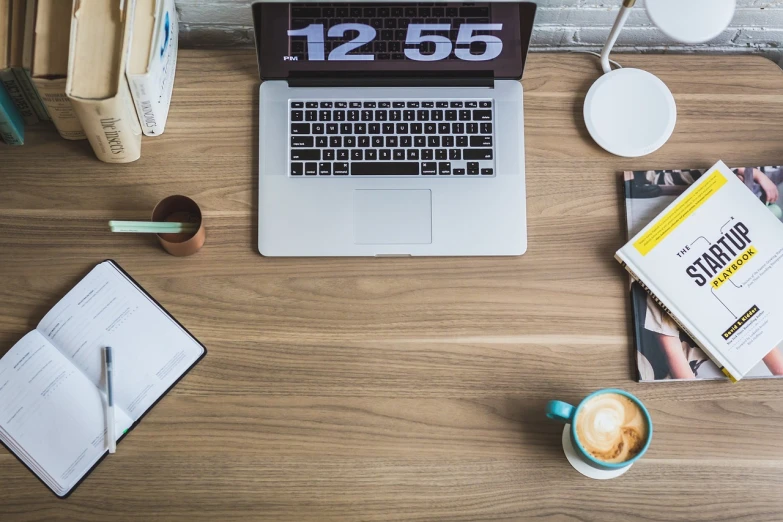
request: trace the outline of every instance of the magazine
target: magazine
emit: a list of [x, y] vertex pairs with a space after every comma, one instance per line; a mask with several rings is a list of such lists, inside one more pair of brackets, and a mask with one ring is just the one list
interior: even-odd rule
[[[695, 379], [728, 379], [689, 336], [683, 332], [669, 315], [661, 309], [640, 285], [632, 280], [630, 290], [634, 325], [637, 369], [637, 377], [640, 382]], [[632, 171], [624, 173], [628, 238], [635, 236], [693, 183], [703, 175], [706, 170], [687, 169], [681, 170]], [[754, 195], [759, 198], [778, 219], [783, 220], [783, 166], [733, 168], [733, 172]], [[778, 347], [747, 374], [746, 378], [768, 378], [783, 375], [783, 347]]]

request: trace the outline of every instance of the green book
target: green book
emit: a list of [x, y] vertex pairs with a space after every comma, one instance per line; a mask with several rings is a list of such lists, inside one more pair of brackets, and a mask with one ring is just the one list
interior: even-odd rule
[[0, 84], [0, 137], [6, 143], [10, 145], [23, 145], [24, 141], [24, 121], [9, 95], [2, 84]]

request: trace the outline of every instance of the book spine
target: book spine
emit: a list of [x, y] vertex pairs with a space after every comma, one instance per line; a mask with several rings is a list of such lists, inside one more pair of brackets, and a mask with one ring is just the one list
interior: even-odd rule
[[0, 102], [0, 139], [9, 145], [23, 145], [24, 141], [24, 130], [21, 125], [17, 126], [14, 122], [14, 114], [11, 112], [16, 112], [16, 119], [20, 121], [21, 117], [13, 104], [7, 107]]
[[45, 106], [34, 84], [30, 75], [29, 70], [21, 68], [15, 68], [13, 70], [17, 77], [20, 86], [25, 96], [38, 117], [39, 121], [50, 121], [50, 118]]
[[149, 136], [155, 136], [163, 133], [167, 112], [167, 107], [164, 107], [157, 101], [160, 97], [149, 74], [128, 76], [128, 80], [133, 98], [137, 115], [140, 122], [143, 134]]
[[65, 93], [66, 78], [55, 79], [35, 78], [34, 82], [39, 93], [55, 126], [59, 133], [64, 139], [73, 140], [87, 139], [79, 119], [75, 113], [70, 100]]
[[724, 363], [706, 345], [698, 336], [694, 335], [690, 329], [666, 306], [656, 294], [633, 270], [630, 266], [617, 255], [616, 258], [630, 275], [665, 313], [667, 313], [675, 322], [702, 350], [733, 383], [739, 380], [732, 375]]
[[0, 80], [11, 98], [14, 104], [24, 120], [25, 124], [29, 125], [39, 122], [38, 117], [33, 107], [26, 97], [17, 77], [11, 68], [0, 70]]
[[105, 100], [84, 100], [69, 96], [75, 112], [96, 155], [99, 160], [110, 163], [129, 163], [139, 159], [141, 151], [141, 131], [127, 84], [124, 80], [121, 84], [120, 91], [116, 97]]

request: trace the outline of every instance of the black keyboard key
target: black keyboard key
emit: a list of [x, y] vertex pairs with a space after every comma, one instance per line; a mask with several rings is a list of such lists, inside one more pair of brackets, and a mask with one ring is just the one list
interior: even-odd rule
[[466, 160], [491, 160], [493, 155], [492, 153], [492, 149], [465, 149], [463, 152], [463, 158]]
[[451, 101], [450, 103], [450, 107], [453, 108], [462, 108], [463, 106], [463, 102], [459, 101]]
[[333, 104], [332, 102], [331, 102], [324, 101], [320, 102], [320, 108], [332, 108]]
[[473, 110], [473, 120], [480, 121], [488, 121], [492, 119], [492, 110]]
[[418, 110], [417, 113], [417, 121], [428, 121], [429, 119], [429, 111], [427, 110]]
[[405, 151], [402, 149], [395, 149], [393, 152], [393, 159], [396, 161], [401, 161], [405, 159]]
[[396, 126], [396, 133], [400, 135], [407, 134], [408, 134], [408, 124], [406, 123], [398, 123]]
[[424, 160], [433, 160], [434, 158], [434, 154], [432, 149], [426, 148], [428, 149], [425, 149], [421, 150], [421, 159]]
[[312, 148], [314, 142], [313, 137], [309, 136], [296, 135], [291, 137], [291, 148]]
[[305, 163], [304, 171], [306, 176], [312, 176], [317, 175], [317, 170], [318, 164], [314, 162], [307, 162], [309, 163]]
[[468, 134], [477, 134], [478, 132], [478, 123], [472, 122], [466, 124], [466, 129]]
[[331, 175], [331, 163], [325, 163], [323, 162], [319, 164], [319, 175]]
[[378, 159], [382, 161], [387, 161], [392, 159], [391, 156], [391, 150], [389, 149], [380, 149], [378, 152]]
[[456, 141], [457, 147], [467, 147], [468, 145], [468, 137], [463, 135], [461, 136], [457, 136]]
[[339, 102], [335, 102], [335, 108], [347, 108], [348, 106], [347, 102], [341, 102], [337, 101]]
[[401, 121], [402, 118], [402, 114], [400, 110], [392, 110], [390, 111], [389, 112], [389, 121]]
[[471, 118], [471, 111], [469, 110], [459, 110], [459, 117], [460, 121], [469, 121]]
[[350, 102], [349, 104], [350, 108], [361, 108], [362, 106], [361, 102]]
[[479, 107], [482, 108], [491, 108], [492, 104], [491, 101], [480, 101], [479, 103]]
[[453, 175], [465, 175], [466, 172], [464, 168], [457, 168], [453, 169]]
[[441, 175], [450, 175], [451, 173], [451, 163], [449, 162], [440, 162], [438, 165], [438, 174]]
[[304, 167], [303, 163], [292, 163], [291, 166], [291, 175], [298, 176], [302, 176], [304, 171]]
[[358, 141], [358, 147], [363, 148], [369, 148], [370, 146], [370, 137], [368, 136], [359, 136]]
[[312, 125], [312, 134], [323, 134], [324, 132], [324, 124], [322, 123], [315, 123], [313, 124]]
[[449, 149], [449, 159], [453, 161], [457, 161], [462, 159], [461, 156], [461, 149], [453, 148], [455, 149]]
[[427, 146], [433, 148], [440, 147], [440, 137], [436, 135], [434, 136], [429, 136], [427, 140]]
[[443, 121], [444, 117], [443, 112], [442, 110], [434, 110], [430, 111], [430, 119], [433, 121]]
[[395, 108], [404, 108], [405, 106], [405, 102], [401, 101], [396, 101], [392, 102], [392, 107]]
[[338, 110], [337, 110], [333, 112], [333, 117], [334, 121], [338, 121], [343, 122], [341, 121], [346, 121], [346, 111]]
[[384, 140], [383, 136], [373, 136], [372, 139], [372, 146], [378, 148], [383, 146], [384, 142]]
[[382, 126], [382, 130], [383, 134], [392, 134], [394, 133], [394, 129], [395, 127], [393, 123], [383, 123]]
[[453, 123], [452, 126], [452, 134], [463, 134], [464, 132], [464, 123]]
[[338, 130], [339, 130], [338, 124], [334, 123], [328, 123], [326, 126], [326, 133], [329, 134], [338, 134]]
[[478, 105], [479, 104], [475, 101], [469, 101], [465, 102], [465, 107], [468, 108], [476, 108]]
[[412, 146], [412, 137], [410, 136], [401, 136], [400, 139], [400, 146], [403, 147], [408, 148]]
[[433, 108], [434, 106], [434, 102], [428, 101], [424, 101], [426, 102], [422, 102], [421, 106], [424, 108]]
[[348, 112], [347, 110], [348, 121], [359, 121], [360, 117], [360, 111], [356, 110], [349, 110]]
[[468, 162], [467, 165], [467, 173], [470, 175], [478, 175], [479, 173], [479, 167], [478, 162]]
[[442, 137], [442, 146], [445, 147], [454, 147], [454, 136], [448, 135]]
[[419, 162], [360, 162], [351, 164], [351, 175], [419, 175]]
[[366, 134], [367, 132], [367, 125], [364, 123], [358, 123], [354, 124], [353, 129], [354, 134]]
[[380, 124], [378, 123], [369, 123], [368, 128], [369, 134], [380, 134]]
[[361, 113], [361, 121], [365, 121], [365, 122], [374, 120], [373, 119], [373, 111], [369, 110], [362, 110]]
[[365, 160], [376, 160], [378, 159], [377, 150], [378, 149], [367, 149], [365, 152]]
[[457, 111], [455, 110], [446, 110], [445, 113], [445, 120], [448, 121], [456, 121], [457, 119]]
[[435, 134], [437, 130], [437, 127], [435, 123], [425, 123], [424, 126], [424, 133], [427, 134]]
[[420, 102], [408, 101], [406, 105], [407, 105], [408, 108], [418, 108], [420, 104], [418, 103]]
[[375, 121], [381, 121], [379, 122], [387, 121], [388, 117], [388, 114], [386, 110], [378, 110], [374, 111], [374, 117]]
[[410, 160], [419, 160], [419, 151], [416, 149], [408, 149], [407, 152], [407, 159]]
[[448, 156], [447, 155], [447, 150], [445, 149], [437, 149], [435, 152], [435, 159], [438, 160], [446, 160]]
[[324, 148], [328, 146], [328, 140], [326, 136], [317, 136], [315, 142], [315, 146], [319, 148]]
[[440, 101], [436, 102], [436, 107], [439, 108], [447, 108], [448, 106], [448, 102], [444, 101]]
[[343, 146], [347, 148], [351, 148], [356, 147], [356, 137], [354, 136], [345, 136], [343, 139]]
[[333, 149], [324, 149], [322, 152], [322, 159], [328, 161], [333, 161], [335, 158], [335, 150]]
[[306, 108], [316, 108], [318, 107], [318, 103], [316, 102], [306, 102]]
[[423, 131], [423, 125], [420, 123], [414, 123], [410, 124], [410, 133], [413, 134], [421, 134]]
[[338, 148], [342, 147], [342, 137], [340, 136], [331, 136], [329, 139], [329, 146], [333, 148]]
[[363, 106], [365, 109], [370, 108], [376, 108], [376, 102], [372, 101], [365, 101], [364, 103], [363, 101]]
[[318, 117], [317, 111], [313, 110], [308, 110], [306, 111], [305, 112], [305, 120], [308, 121], [317, 121], [317, 115]]
[[291, 149], [291, 160], [294, 161], [321, 160], [320, 150], [316, 149]]
[[291, 104], [291, 108], [302, 108], [304, 107], [304, 103], [300, 101], [292, 101]]
[[304, 117], [304, 115], [303, 111], [299, 110], [295, 110], [291, 112], [291, 121], [294, 122], [298, 122], [303, 121]]
[[398, 145], [398, 137], [396, 136], [386, 136], [385, 142], [385, 146], [391, 148], [396, 148]]
[[403, 112], [403, 119], [406, 121], [415, 121], [415, 111], [413, 110], [406, 110], [404, 111]]
[[340, 133], [345, 135], [346, 134], [352, 134], [352, 130], [353, 128], [352, 124], [348, 123], [341, 123], [340, 126]]
[[391, 107], [391, 103], [387, 101], [381, 101], [383, 102], [378, 102], [378, 107], [381, 108], [389, 108]]
[[361, 161], [363, 158], [363, 153], [362, 149], [355, 149], [351, 150], [351, 160], [354, 161]]
[[481, 175], [493, 175], [493, 169], [491, 168], [482, 168], [481, 171]]
[[492, 132], [492, 123], [481, 123], [480, 126], [480, 132], [483, 134], [491, 134]]
[[460, 17], [485, 17], [489, 15], [489, 7], [476, 7], [470, 6], [468, 7], [460, 7], [459, 12]]
[[418, 135], [420, 136], [414, 136], [414, 146], [420, 148], [425, 147], [426, 145], [426, 137], [424, 136]]
[[437, 164], [434, 162], [423, 162], [421, 165], [421, 175], [437, 175]]
[[343, 161], [348, 160], [349, 156], [349, 151], [346, 149], [341, 149], [337, 151], [337, 160], [339, 161]]
[[470, 147], [492, 147], [492, 136], [469, 136], [469, 143]]
[[334, 163], [333, 167], [333, 171], [334, 175], [348, 175], [349, 173], [349, 164], [344, 162], [340, 162], [342, 163]]
[[439, 123], [438, 126], [438, 133], [441, 134], [449, 134], [450, 129], [450, 125], [447, 123]]

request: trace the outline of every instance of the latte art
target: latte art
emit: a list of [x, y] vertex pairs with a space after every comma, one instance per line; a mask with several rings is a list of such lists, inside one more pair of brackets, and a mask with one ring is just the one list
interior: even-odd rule
[[594, 397], [582, 405], [575, 422], [578, 440], [587, 452], [600, 461], [611, 463], [621, 463], [631, 459], [641, 451], [647, 439], [647, 426], [644, 414], [640, 408], [634, 401], [623, 395], [615, 393], [604, 393]]

